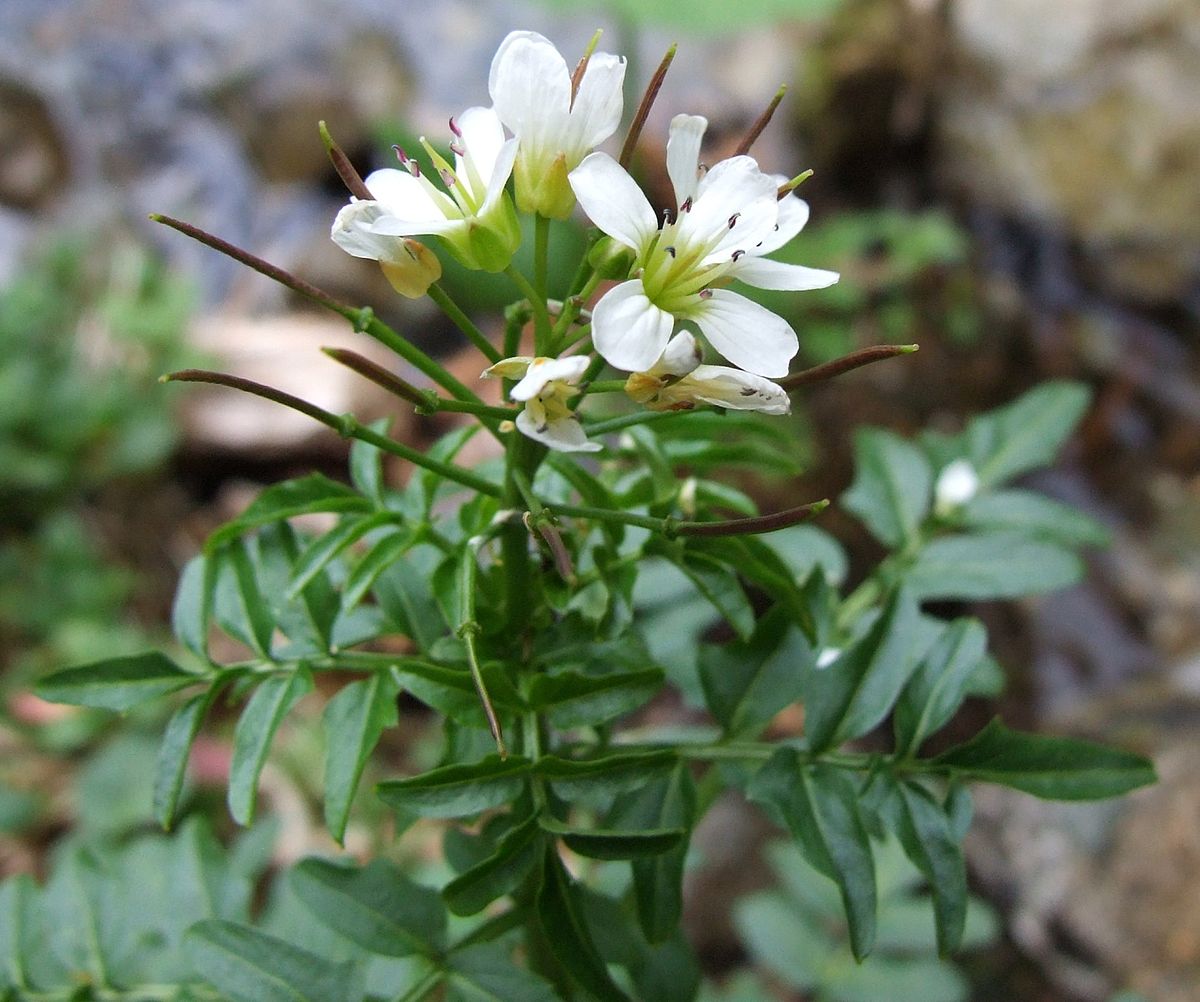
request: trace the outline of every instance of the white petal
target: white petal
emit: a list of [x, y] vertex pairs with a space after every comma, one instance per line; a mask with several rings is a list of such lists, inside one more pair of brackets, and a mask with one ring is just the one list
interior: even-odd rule
[[590, 452], [599, 451], [602, 447], [600, 443], [589, 441], [581, 424], [573, 417], [561, 418], [540, 424], [527, 407], [516, 418], [516, 426], [521, 433], [557, 451], [570, 452]]
[[782, 318], [756, 303], [728, 290], [718, 289], [689, 313], [713, 346], [723, 357], [738, 367], [765, 377], [779, 377], [787, 374], [790, 360], [798, 351], [798, 339], [790, 325]]
[[568, 132], [563, 148], [571, 166], [615, 132], [620, 123], [623, 107], [623, 85], [626, 68], [625, 60], [612, 54], [596, 52], [590, 58], [570, 112]]
[[[776, 226], [765, 238], [762, 243], [749, 252], [760, 255], [768, 254], [790, 242], [805, 226], [809, 218], [809, 204], [792, 193], [778, 201], [778, 214]], [[787, 181], [782, 175], [772, 175], [772, 180]]]
[[593, 153], [586, 157], [579, 166], [569, 174], [569, 181], [583, 210], [595, 225], [620, 242], [638, 251], [643, 250], [659, 231], [654, 212], [645, 196], [629, 174], [611, 157], [603, 153]]
[[[470, 107], [454, 120], [462, 134], [461, 141], [471, 158], [485, 187], [488, 187], [499, 155], [506, 139], [502, 124], [494, 109], [479, 107]], [[464, 176], [462, 157], [456, 157], [456, 172], [460, 177]]]
[[518, 140], [514, 138], [505, 142], [497, 155], [488, 184], [485, 200], [477, 213], [481, 216], [487, 215], [492, 208], [504, 193], [505, 187], [512, 172], [519, 146]]
[[836, 283], [841, 276], [837, 272], [791, 264], [747, 255], [741, 258], [730, 267], [726, 274], [758, 288], [787, 291], [803, 291], [826, 288]]
[[679, 114], [671, 120], [666, 150], [667, 170], [674, 189], [677, 208], [689, 198], [694, 198], [699, 181], [699, 158], [702, 140], [708, 123], [704, 117]]
[[593, 343], [600, 355], [615, 368], [630, 372], [646, 371], [659, 359], [667, 345], [674, 322], [673, 317], [656, 306], [646, 297], [641, 281], [636, 279], [622, 283], [608, 291], [593, 308]]
[[761, 172], [753, 159], [744, 155], [719, 162], [700, 180], [691, 211], [681, 215], [676, 240], [677, 245], [695, 246], [698, 242], [708, 248], [703, 263], [708, 264], [731, 256], [732, 252], [739, 249], [749, 252], [772, 232], [778, 216], [775, 183]]
[[447, 218], [442, 209], [433, 199], [421, 181], [405, 170], [390, 168], [373, 171], [365, 180], [366, 187], [385, 210], [387, 215], [410, 221], [439, 221]]
[[580, 355], [556, 359], [542, 357], [534, 358], [522, 380], [513, 388], [510, 394], [511, 399], [519, 401], [527, 401], [542, 393], [548, 383], [557, 380], [571, 384], [575, 383], [587, 370], [589, 363], [587, 356]]
[[521, 140], [523, 145], [535, 151], [546, 149], [548, 143], [557, 146], [553, 140], [565, 135], [570, 97], [570, 73], [564, 59], [549, 40], [536, 32], [518, 31], [509, 34], [501, 44], [493, 60], [489, 76], [489, 94], [502, 123]]
[[686, 388], [697, 400], [731, 409], [760, 411], [765, 413], [780, 415], [790, 413], [790, 400], [786, 392], [775, 383], [756, 375], [733, 368], [721, 366], [700, 365], [688, 376], [680, 388]]
[[402, 240], [396, 237], [379, 235], [371, 232], [370, 228], [385, 212], [377, 201], [355, 199], [338, 212], [331, 231], [331, 238], [340, 248], [353, 256], [366, 259], [393, 262], [399, 261], [403, 246]]
[[701, 362], [702, 355], [692, 332], [684, 330], [671, 339], [661, 357], [649, 371], [649, 374], [657, 377], [670, 376], [681, 377], [693, 371]]

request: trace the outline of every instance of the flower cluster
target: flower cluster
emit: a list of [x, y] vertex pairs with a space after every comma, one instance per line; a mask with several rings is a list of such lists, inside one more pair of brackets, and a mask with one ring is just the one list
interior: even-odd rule
[[[662, 221], [621, 161], [595, 149], [619, 127], [625, 59], [590, 48], [573, 72], [551, 42], [534, 32], [517, 31], [504, 39], [492, 62], [488, 85], [493, 107], [473, 107], [451, 120], [453, 165], [422, 137], [431, 171], [397, 148], [402, 168], [378, 170], [367, 177], [359, 194], [336, 217], [332, 238], [351, 255], [378, 260], [395, 289], [407, 296], [423, 296], [442, 275], [437, 257], [413, 237], [434, 236], [448, 253], [468, 268], [509, 273], [530, 296], [535, 318], [540, 314], [535, 357], [511, 357], [489, 367], [483, 375], [516, 380], [508, 396], [525, 406], [514, 422], [519, 432], [560, 451], [596, 451], [574, 411], [605, 364], [628, 375], [623, 388], [633, 401], [655, 410], [689, 409], [701, 405], [787, 414], [788, 394], [772, 380], [786, 375], [800, 343], [788, 321], [727, 286], [734, 281], [764, 289], [800, 291], [827, 287], [839, 279], [835, 272], [789, 264], [767, 257], [788, 243], [808, 221], [808, 207], [785, 176], [765, 173], [751, 156], [739, 153], [706, 169], [699, 160], [707, 122], [702, 116], [677, 115], [670, 124], [666, 161], [675, 202]], [[553, 325], [543, 289], [527, 282], [511, 264], [521, 238], [517, 210], [548, 220], [567, 218], [577, 204], [601, 233], [609, 265], [604, 274], [619, 281], [601, 295], [590, 312], [590, 324], [572, 338], [568, 316]], [[705, 364], [699, 337], [730, 366]], [[595, 292], [601, 277], [594, 268], [583, 295]]]

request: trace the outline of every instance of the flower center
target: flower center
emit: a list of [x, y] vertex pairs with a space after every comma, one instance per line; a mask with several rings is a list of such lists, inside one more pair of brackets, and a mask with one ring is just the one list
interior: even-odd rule
[[[722, 230], [704, 234], [682, 225], [685, 214], [691, 211], [690, 199], [685, 202], [676, 218], [664, 223], [657, 236], [644, 253], [640, 261], [642, 283], [647, 297], [659, 308], [669, 313], [680, 314], [695, 306], [704, 290], [722, 277], [730, 267], [744, 252], [737, 249], [726, 259], [703, 263], [725, 236]], [[736, 213], [729, 218], [728, 229], [734, 229], [739, 218]]]

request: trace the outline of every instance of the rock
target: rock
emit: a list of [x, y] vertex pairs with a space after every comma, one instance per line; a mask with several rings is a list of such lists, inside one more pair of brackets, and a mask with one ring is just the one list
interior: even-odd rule
[[[362, 334], [356, 334], [340, 319], [297, 313], [253, 319], [212, 314], [195, 321], [189, 333], [189, 342], [211, 362], [210, 367], [280, 389], [335, 414], [353, 413], [364, 423], [386, 415], [393, 418], [392, 435], [412, 440], [414, 419], [412, 407], [398, 402], [387, 392], [321, 353], [321, 346], [350, 348], [423, 387], [426, 379]], [[217, 451], [249, 457], [282, 457], [344, 450], [345, 446], [336, 434], [311, 418], [279, 404], [252, 395], [217, 386], [193, 386], [181, 391], [186, 394], [183, 415], [185, 448], [201, 452]]]
[[1182, 297], [1200, 277], [1200, 122], [1195, 101], [1200, 89], [1200, 7], [1189, 0], [1063, 0], [1053, 5], [1034, 0], [953, 0], [950, 10], [951, 69], [940, 86], [939, 165], [943, 179], [973, 201], [1065, 232], [1080, 243], [1101, 281], [1120, 296], [1153, 304]]
[[16, 80], [0, 79], [0, 178], [0, 203], [20, 209], [33, 209], [43, 207], [61, 191], [68, 178], [69, 170], [65, 138], [45, 98], [28, 85]]

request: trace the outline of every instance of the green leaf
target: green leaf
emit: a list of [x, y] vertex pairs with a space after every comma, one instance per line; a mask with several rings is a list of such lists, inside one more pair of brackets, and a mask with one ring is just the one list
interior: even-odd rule
[[919, 619], [915, 604], [905, 591], [895, 595], [865, 635], [831, 664], [808, 673], [808, 692], [805, 704], [805, 735], [811, 752], [820, 753], [869, 732], [885, 718], [909, 679], [921, 653]]
[[1012, 598], [1055, 590], [1078, 582], [1083, 576], [1083, 565], [1075, 554], [1059, 546], [1012, 533], [990, 533], [975, 535], [952, 535], [935, 539], [922, 550], [904, 578], [905, 585], [919, 599], [949, 599], [982, 600]]
[[840, 770], [822, 763], [803, 765], [795, 749], [780, 748], [755, 775], [746, 793], [750, 799], [760, 803], [793, 834], [809, 862], [838, 885], [848, 921], [852, 951], [860, 962], [871, 950], [875, 935], [877, 899], [875, 865], [869, 837], [858, 808], [858, 792], [852, 780]]
[[235, 821], [244, 826], [251, 824], [254, 818], [257, 796], [258, 780], [275, 733], [285, 716], [302, 697], [314, 688], [311, 673], [301, 666], [293, 671], [272, 675], [257, 687], [244, 709], [235, 728], [227, 799], [230, 812]]
[[205, 691], [194, 695], [178, 708], [167, 723], [159, 750], [153, 794], [153, 810], [155, 819], [166, 831], [172, 827], [185, 776], [190, 750], [205, 717], [221, 688], [219, 681]]
[[543, 856], [542, 879], [536, 898], [536, 909], [543, 935], [555, 958], [577, 984], [600, 1002], [629, 1002], [628, 998], [613, 982], [588, 930], [575, 883], [564, 868], [554, 847], [548, 846]]
[[970, 740], [949, 750], [932, 760], [932, 764], [962, 778], [1005, 785], [1042, 798], [1060, 800], [1093, 800], [1117, 796], [1156, 781], [1153, 763], [1142, 756], [1079, 739], [1031, 734], [1009, 730], [997, 717]]
[[560, 997], [548, 982], [514, 963], [510, 950], [498, 944], [480, 944], [455, 950], [447, 958], [447, 1002], [560, 1002]]
[[729, 736], [753, 736], [785, 707], [797, 701], [803, 693], [805, 674], [815, 663], [815, 653], [801, 629], [792, 623], [782, 608], [777, 607], [759, 621], [757, 628], [749, 641], [701, 647], [699, 661], [700, 676], [707, 706]]
[[934, 476], [929, 462], [918, 447], [890, 432], [873, 428], [860, 428], [856, 433], [854, 442], [856, 473], [854, 482], [841, 499], [841, 505], [859, 517], [875, 537], [890, 548], [898, 549], [916, 540], [922, 523], [929, 510]]
[[231, 570], [241, 620], [248, 628], [248, 632], [243, 632], [242, 637], [263, 657], [269, 660], [272, 656], [272, 640], [275, 627], [275, 617], [262, 591], [258, 578], [255, 555], [251, 554], [251, 540], [236, 539], [221, 551], [222, 567]]
[[[679, 762], [669, 776], [657, 779], [617, 799], [606, 819], [606, 825], [615, 830], [657, 830], [677, 828], [690, 829], [696, 818], [696, 791], [688, 767]], [[687, 846], [686, 840], [675, 849], [665, 854], [633, 861], [634, 894], [640, 926], [650, 943], [661, 943], [675, 932], [682, 915], [682, 882]]]
[[213, 533], [206, 542], [206, 552], [211, 553], [250, 530], [257, 527], [296, 516], [321, 512], [370, 512], [373, 504], [353, 489], [330, 479], [319, 473], [314, 473], [305, 477], [279, 483], [264, 490], [240, 517], [226, 524]]
[[[354, 440], [351, 445], [349, 457], [349, 472], [351, 481], [355, 488], [378, 506], [382, 506], [385, 486], [383, 464], [383, 451], [376, 446], [361, 440]], [[386, 436], [390, 420], [386, 418], [381, 418], [367, 425], [370, 429]]]
[[172, 628], [175, 635], [184, 646], [202, 658], [208, 659], [208, 630], [212, 607], [212, 594], [216, 584], [217, 562], [202, 553], [192, 558], [185, 567], [179, 580], [172, 608]]
[[625, 860], [660, 855], [676, 848], [687, 834], [687, 829], [682, 827], [659, 829], [631, 829], [623, 830], [601, 829], [582, 829], [562, 824], [549, 817], [541, 817], [539, 822], [543, 830], [560, 839], [573, 851], [584, 857], [603, 860]]
[[966, 870], [960, 844], [956, 838], [951, 821], [942, 807], [924, 787], [910, 782], [896, 783], [899, 804], [897, 833], [906, 854], [928, 880], [932, 891], [939, 954], [946, 956], [959, 948], [966, 920], [967, 904]]
[[364, 867], [316, 858], [306, 858], [290, 870], [289, 881], [297, 896], [320, 922], [369, 952], [391, 957], [402, 957], [414, 954], [436, 955], [443, 945], [446, 919], [441, 899], [436, 891], [412, 882], [393, 862], [378, 858]]
[[658, 749], [650, 751], [620, 751], [582, 760], [570, 760], [547, 754], [537, 761], [534, 768], [536, 774], [547, 781], [557, 795], [569, 801], [590, 797], [605, 797], [637, 787], [657, 777], [674, 766], [677, 760], [675, 752], [669, 749]]
[[465, 916], [476, 914], [499, 897], [515, 890], [541, 858], [545, 840], [539, 837], [540, 828], [536, 817], [531, 817], [510, 830], [500, 839], [492, 853], [446, 884], [442, 891], [447, 908], [456, 915]]
[[304, 587], [324, 570], [331, 560], [369, 532], [395, 519], [394, 513], [379, 512], [369, 516], [351, 515], [344, 518], [333, 528], [315, 538], [296, 560], [292, 572], [292, 579], [287, 590], [287, 597], [293, 598], [300, 594]]
[[937, 731], [949, 721], [969, 691], [971, 682], [986, 652], [987, 635], [985, 629], [977, 620], [961, 618], [948, 625], [920, 664], [905, 688], [896, 706], [894, 720], [897, 750], [903, 755], [912, 755], [926, 738]]
[[[830, 958], [830, 945], [817, 929], [776, 893], [759, 893], [739, 900], [733, 908], [734, 920], [740, 936], [756, 961], [781, 978], [789, 986], [804, 992], [818, 983]], [[763, 995], [755, 994], [751, 998], [759, 1001]]]
[[986, 532], [1006, 532], [1040, 538], [1067, 546], [1106, 546], [1112, 539], [1106, 527], [1080, 511], [1031, 491], [1011, 489], [979, 494], [962, 508], [961, 516], [964, 526]]
[[742, 640], [748, 639], [753, 632], [755, 623], [753, 610], [736, 573], [729, 567], [704, 553], [687, 550], [681, 554], [672, 547], [664, 547], [661, 552], [684, 573], [700, 593], [721, 615]]
[[528, 759], [515, 755], [503, 760], [497, 755], [490, 755], [478, 762], [465, 765], [447, 765], [407, 779], [385, 781], [377, 785], [378, 795], [389, 805], [424, 817], [449, 818], [476, 814], [484, 810], [502, 805], [516, 798], [522, 790], [531, 764]]
[[204, 677], [185, 671], [164, 655], [156, 651], [142, 654], [108, 659], [59, 671], [41, 680], [35, 690], [40, 697], [48, 701], [124, 712], [142, 703], [190, 685], [207, 681]]
[[[412, 696], [451, 719], [470, 727], [488, 728], [479, 695], [467, 667], [451, 667], [410, 659], [399, 659], [393, 667], [392, 674], [401, 687]], [[487, 662], [481, 666], [481, 673], [493, 704], [499, 710], [522, 705], [503, 664], [496, 662]]]
[[983, 486], [996, 486], [1030, 470], [1050, 464], [1085, 412], [1090, 400], [1090, 390], [1079, 382], [1053, 381], [1041, 384], [1009, 405], [971, 419], [963, 434], [967, 458], [971, 461]]
[[640, 671], [616, 673], [594, 676], [576, 672], [565, 672], [553, 675], [538, 675], [530, 685], [527, 699], [531, 708], [546, 713], [553, 727], [564, 729], [602, 723], [639, 708], [656, 695], [663, 685], [663, 672], [656, 668], [648, 668]]
[[357, 605], [372, 587], [378, 577], [414, 545], [416, 538], [412, 531], [401, 529], [388, 533], [373, 544], [354, 566], [343, 588], [342, 595], [342, 609], [348, 609]]
[[192, 926], [184, 940], [185, 950], [197, 974], [234, 1002], [360, 1002], [363, 996], [361, 974], [353, 963], [336, 963], [249, 927], [221, 920], [207, 920]]
[[[26, 874], [19, 874], [0, 883], [0, 990], [11, 989], [19, 991], [30, 986], [25, 959], [29, 951], [30, 925], [35, 913], [35, 901], [38, 893], [31, 877]], [[17, 994], [13, 998], [19, 999], [21, 995]]]
[[340, 845], [343, 840], [352, 802], [366, 762], [384, 730], [398, 724], [397, 696], [399, 687], [389, 674], [381, 671], [346, 686], [327, 703], [323, 716], [326, 738], [324, 814], [327, 828]]

